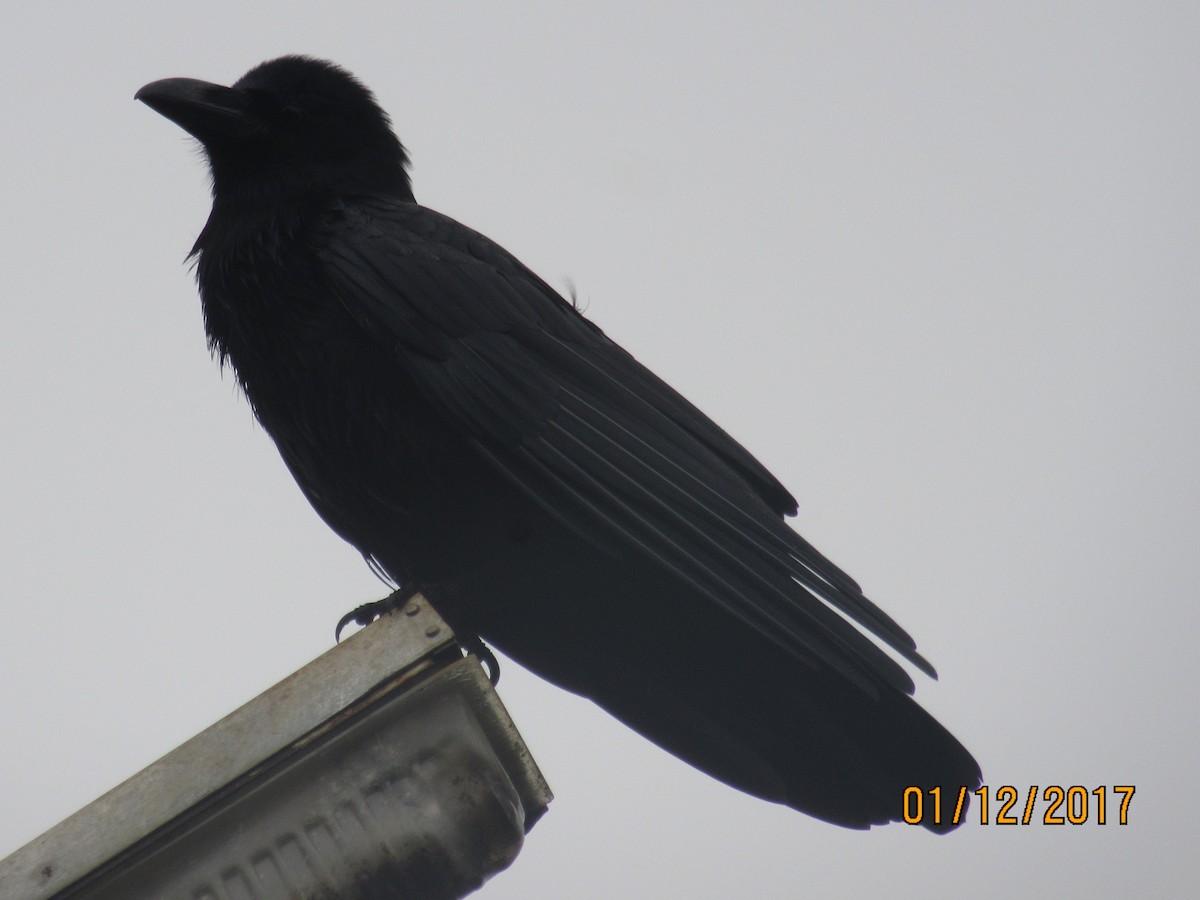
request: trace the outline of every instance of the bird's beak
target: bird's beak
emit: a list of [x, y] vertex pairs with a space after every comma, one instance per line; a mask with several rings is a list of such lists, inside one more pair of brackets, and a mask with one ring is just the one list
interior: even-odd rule
[[262, 130], [263, 122], [250, 108], [249, 97], [242, 91], [190, 78], [168, 78], [149, 83], [136, 92], [135, 98], [178, 125], [205, 144], [215, 140], [248, 137]]

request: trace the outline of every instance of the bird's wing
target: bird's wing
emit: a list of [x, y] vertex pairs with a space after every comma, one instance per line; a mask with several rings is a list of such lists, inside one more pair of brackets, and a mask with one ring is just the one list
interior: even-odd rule
[[872, 692], [877, 678], [911, 694], [913, 684], [906, 671], [832, 608], [858, 623], [931, 676], [935, 671], [916, 651], [912, 638], [861, 593], [860, 587], [783, 522], [782, 515], [795, 513], [795, 500], [763, 466], [713, 422], [580, 315], [574, 307], [498, 245], [453, 220], [413, 204], [364, 201], [342, 208], [321, 240], [321, 253], [334, 293], [376, 342], [392, 347], [411, 378], [486, 459], [561, 522], [612, 553], [640, 552], [654, 558], [705, 597], [809, 663], [830, 665]]

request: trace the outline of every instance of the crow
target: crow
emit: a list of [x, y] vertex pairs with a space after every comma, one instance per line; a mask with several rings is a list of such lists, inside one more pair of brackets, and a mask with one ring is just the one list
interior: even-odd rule
[[[230, 365], [254, 412], [315, 511], [378, 570], [408, 591], [421, 591], [464, 640], [482, 639], [550, 682], [590, 699], [668, 752], [737, 789], [845, 827], [864, 828], [904, 818], [906, 788], [924, 790], [922, 825], [948, 831], [955, 797], [980, 785], [980, 769], [966, 748], [910, 697], [915, 685], [902, 666], [865, 633], [935, 678], [911, 637], [847, 576], [786, 524], [798, 503], [770, 472], [710, 419], [632, 357], [515, 257], [481, 234], [414, 201], [407, 154], [373, 95], [346, 70], [304, 55], [262, 62], [229, 88], [184, 77], [154, 81], [135, 96], [200, 141], [211, 171], [213, 209], [192, 250], [209, 345], [221, 365]], [[934, 788], [942, 788], [941, 816], [933, 816]]]

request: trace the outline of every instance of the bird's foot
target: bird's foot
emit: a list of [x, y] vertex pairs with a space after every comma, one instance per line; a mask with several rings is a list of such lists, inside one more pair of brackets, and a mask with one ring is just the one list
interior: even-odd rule
[[344, 628], [352, 622], [361, 626], [367, 626], [386, 613], [399, 608], [405, 604], [419, 591], [415, 588], [400, 588], [381, 600], [370, 602], [357, 607], [341, 617], [335, 629], [335, 642], [340, 643], [340, 636]]
[[463, 643], [463, 647], [467, 652], [476, 655], [487, 672], [490, 683], [494, 687], [498, 684], [500, 673], [499, 663], [492, 651], [483, 642], [480, 637], [476, 636]]
[[[367, 626], [383, 615], [406, 605], [416, 594], [421, 593], [419, 585], [399, 588], [383, 599], [363, 604], [342, 616], [335, 629], [335, 641], [340, 643], [340, 636], [345, 627], [352, 622], [361, 626]], [[474, 654], [485, 668], [490, 682], [494, 688], [498, 683], [500, 674], [499, 662], [493, 653], [477, 635], [461, 642], [462, 648], [468, 653]]]

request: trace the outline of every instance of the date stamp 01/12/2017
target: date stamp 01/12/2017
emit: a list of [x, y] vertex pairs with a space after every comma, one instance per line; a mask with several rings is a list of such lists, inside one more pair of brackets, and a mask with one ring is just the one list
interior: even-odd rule
[[1091, 821], [1098, 825], [1114, 824], [1127, 825], [1129, 821], [1129, 807], [1136, 788], [1131, 785], [1102, 785], [1090, 790], [1079, 784], [1065, 788], [1058, 785], [1030, 786], [1027, 791], [1020, 791], [1014, 786], [1006, 785], [993, 789], [985, 784], [975, 790], [960, 786], [955, 796], [953, 811], [947, 816], [943, 811], [943, 788], [931, 788], [907, 787], [903, 795], [903, 822], [914, 825], [943, 824], [958, 825], [967, 818], [968, 799], [977, 808], [979, 825], [1081, 825]]

